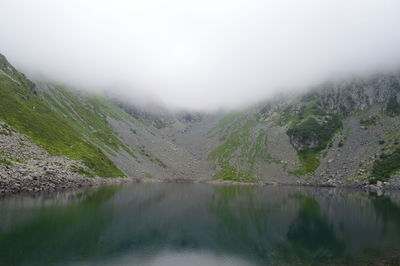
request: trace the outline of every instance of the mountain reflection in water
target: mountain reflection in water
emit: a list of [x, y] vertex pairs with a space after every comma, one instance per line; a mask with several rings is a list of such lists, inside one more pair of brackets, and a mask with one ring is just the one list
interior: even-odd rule
[[30, 196], [16, 195], [0, 200], [0, 265], [293, 265], [330, 265], [357, 264], [362, 265], [379, 263], [400, 265], [400, 194], [393, 192], [384, 196], [369, 195], [363, 192], [354, 190], [293, 187], [271, 187], [182, 184], [129, 184], [88, 189], [76, 192]]

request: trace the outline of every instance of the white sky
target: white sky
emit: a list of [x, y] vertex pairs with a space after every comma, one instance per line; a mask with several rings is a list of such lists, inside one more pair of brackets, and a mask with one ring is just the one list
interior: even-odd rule
[[300, 88], [336, 75], [388, 69], [400, 66], [400, 0], [206, 0], [132, 0], [0, 0], [0, 51], [16, 66], [31, 75], [41, 75], [75, 86], [113, 92], [133, 101], [154, 99], [172, 107], [206, 110], [244, 105], [260, 100], [286, 88]]

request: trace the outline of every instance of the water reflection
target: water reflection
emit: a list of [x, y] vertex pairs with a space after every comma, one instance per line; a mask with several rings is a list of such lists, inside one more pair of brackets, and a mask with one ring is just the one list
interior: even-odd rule
[[301, 264], [310, 265], [387, 263], [392, 264], [399, 263], [400, 239], [400, 196], [396, 193], [380, 197], [356, 191], [283, 187], [220, 186], [180, 184], [132, 184], [91, 189], [78, 192], [36, 197], [14, 196], [0, 201], [0, 265], [189, 265], [242, 265]]
[[24, 204], [18, 204], [19, 206], [14, 209], [9, 209], [4, 212], [2, 210], [2, 215], [13, 215], [18, 216], [22, 214], [30, 215], [22, 221], [17, 222], [15, 226], [12, 225], [0, 231], [0, 265], [51, 265], [64, 262], [65, 258], [84, 257], [95, 257], [105, 250], [98, 241], [104, 231], [110, 223], [111, 219], [109, 215], [111, 207], [107, 207], [102, 204], [111, 198], [117, 191], [117, 187], [109, 186], [111, 187], [104, 187], [96, 191], [89, 190], [84, 193], [78, 193], [68, 200], [69, 203], [61, 206], [57, 205], [42, 207], [39, 205], [35, 210], [25, 209]]
[[309, 263], [325, 263], [328, 261], [336, 260], [343, 257], [345, 253], [345, 241], [339, 238], [327, 217], [322, 214], [320, 205], [315, 198], [309, 196], [297, 195], [294, 198], [300, 202], [300, 206], [296, 217], [292, 222], [286, 235], [286, 242], [281, 246], [282, 257], [288, 262]]

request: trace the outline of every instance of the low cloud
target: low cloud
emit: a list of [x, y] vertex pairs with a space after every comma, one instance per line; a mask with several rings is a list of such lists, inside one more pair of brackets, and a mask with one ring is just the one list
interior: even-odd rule
[[204, 0], [200, 1], [168, 0], [109, 1], [101, 0], [14, 0], [0, 2], [0, 52], [7, 56], [12, 63], [32, 76], [43, 76], [78, 87], [106, 91], [133, 101], [157, 101], [170, 107], [203, 110], [236, 107], [252, 103], [282, 91], [304, 87], [336, 75], [357, 74], [394, 68], [400, 66], [400, 0], [339, 0], [333, 1], [311, 0], [298, 1], [292, 0], [251, 1], [247, 0]]

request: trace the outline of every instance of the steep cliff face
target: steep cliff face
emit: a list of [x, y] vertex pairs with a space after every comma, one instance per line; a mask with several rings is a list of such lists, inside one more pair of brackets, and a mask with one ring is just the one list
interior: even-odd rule
[[393, 116], [397, 114], [398, 110], [400, 91], [400, 79], [399, 75], [391, 74], [384, 74], [380, 75], [375, 75], [365, 79], [361, 78], [336, 82], [326, 83], [313, 88], [307, 93], [300, 97], [298, 101], [290, 105], [283, 110], [283, 114], [290, 127], [287, 133], [291, 139], [291, 143], [297, 151], [308, 149], [323, 149], [338, 129], [342, 128], [342, 121], [345, 117], [353, 114], [359, 111], [366, 110], [372, 106], [382, 104], [384, 105], [386, 114]]
[[335, 111], [336, 113], [344, 115], [349, 114], [358, 110], [365, 110], [371, 105], [388, 102], [390, 98], [398, 98], [400, 95], [400, 75], [393, 73], [389, 74], [377, 74], [365, 79], [357, 78], [340, 82], [327, 83], [316, 87], [310, 92], [309, 96], [317, 99], [322, 107]]

